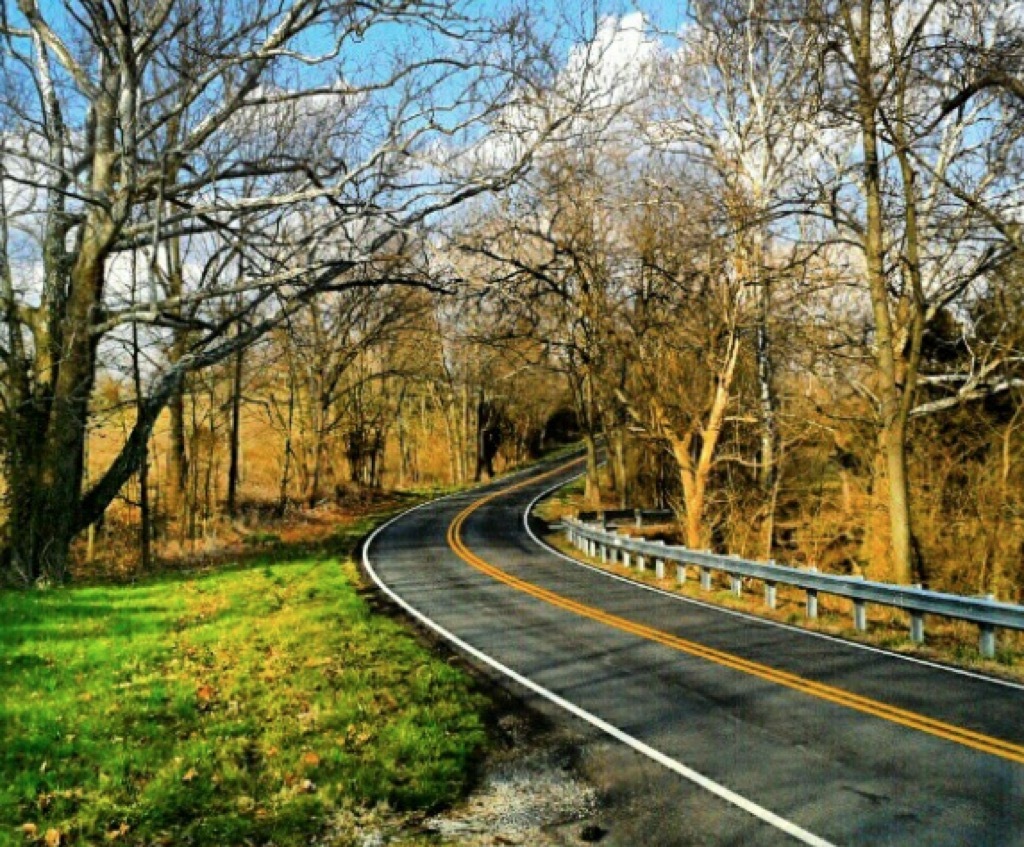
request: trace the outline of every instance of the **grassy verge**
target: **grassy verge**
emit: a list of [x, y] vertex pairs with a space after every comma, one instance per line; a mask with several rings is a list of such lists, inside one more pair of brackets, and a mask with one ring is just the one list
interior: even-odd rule
[[[358, 592], [356, 566], [315, 554], [290, 560], [279, 551], [274, 560], [197, 576], [169, 578], [132, 586], [103, 586], [0, 595], [0, 844], [304, 844], [333, 831], [332, 843], [347, 843], [331, 822], [351, 817], [354, 808], [431, 809], [454, 801], [464, 789], [470, 765], [484, 743], [483, 700], [463, 673], [435, 658], [392, 620], [372, 614]], [[347, 547], [368, 528], [364, 521], [328, 546]]]

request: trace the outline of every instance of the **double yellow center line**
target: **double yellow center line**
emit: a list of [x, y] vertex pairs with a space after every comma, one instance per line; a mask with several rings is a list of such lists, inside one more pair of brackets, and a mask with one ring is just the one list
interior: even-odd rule
[[714, 663], [841, 706], [1014, 762], [1024, 764], [1024, 746], [982, 734], [808, 679], [676, 636], [571, 599], [516, 577], [489, 563], [471, 551], [462, 540], [461, 530], [468, 517], [487, 503], [562, 472], [579, 463], [578, 460], [487, 495], [474, 502], [456, 516], [448, 528], [447, 541], [452, 550], [466, 563], [503, 584], [557, 607], [616, 629]]

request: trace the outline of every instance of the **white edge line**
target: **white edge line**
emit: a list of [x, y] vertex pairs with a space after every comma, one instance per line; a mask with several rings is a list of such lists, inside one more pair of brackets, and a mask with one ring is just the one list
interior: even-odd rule
[[538, 502], [583, 475], [579, 474], [567, 481], [562, 482], [543, 491], [529, 503], [523, 515], [523, 524], [530, 537], [537, 545], [551, 553], [577, 566], [594, 572], [610, 579], [622, 582], [671, 599], [746, 620], [767, 625], [910, 663], [1015, 690], [1024, 691], [1024, 685], [992, 676], [892, 651], [851, 640], [717, 605], [684, 595], [675, 593], [596, 567], [564, 553], [538, 537], [529, 525], [529, 517]]
[[369, 555], [369, 549], [378, 534], [400, 519], [419, 509], [466, 492], [458, 492], [414, 507], [392, 518], [372, 532], [363, 545], [363, 566], [381, 591], [406, 612], [421, 623], [436, 632], [464, 652], [568, 712], [585, 721], [615, 739], [716, 796], [805, 844], [815, 847], [836, 847], [832, 843], [810, 832], [671, 758], [634, 737], [513, 670], [463, 640], [410, 605], [385, 584], [372, 566]]

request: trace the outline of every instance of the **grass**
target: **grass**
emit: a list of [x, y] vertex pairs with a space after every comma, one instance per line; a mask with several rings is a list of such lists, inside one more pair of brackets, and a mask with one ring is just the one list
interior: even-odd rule
[[573, 480], [536, 504], [534, 511], [537, 516], [548, 522], [555, 522], [565, 515], [575, 510], [576, 506], [581, 502], [585, 487], [585, 481], [582, 477]]
[[[328, 831], [330, 819], [384, 804], [393, 809], [433, 809], [453, 802], [464, 790], [471, 765], [485, 743], [484, 700], [464, 674], [434, 657], [394, 621], [372, 613], [357, 590], [358, 575], [352, 563], [312, 554], [183, 578], [169, 578], [131, 586], [100, 586], [0, 595], [0, 844], [305, 844]], [[350, 537], [365, 531], [366, 523], [350, 528]]]

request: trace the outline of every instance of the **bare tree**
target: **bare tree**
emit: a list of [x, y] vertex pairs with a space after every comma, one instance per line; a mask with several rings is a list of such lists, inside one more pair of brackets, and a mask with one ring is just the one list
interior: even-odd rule
[[[0, 149], [8, 211], [19, 224], [3, 233], [4, 407], [11, 526], [6, 560], [17, 579], [63, 578], [71, 539], [98, 517], [139, 465], [156, 418], [180, 389], [185, 375], [230, 357], [325, 291], [377, 285], [388, 267], [377, 260], [397, 250], [431, 215], [509, 183], [527, 156], [563, 119], [553, 111], [516, 155], [487, 159], [471, 152], [485, 122], [522, 100], [534, 101], [531, 74], [544, 72], [518, 19], [492, 22], [471, 18], [454, 3], [425, 3], [235, 0], [86, 0], [55, 7], [13, 0], [5, 3], [2, 30], [7, 56], [2, 94], [9, 119]], [[110, 467], [83, 493], [83, 448], [90, 396], [109, 341], [134, 325], [175, 348], [167, 363], [149, 375], [132, 434]], [[135, 299], [115, 270], [116, 256], [146, 252], [150, 279]], [[406, 34], [399, 48], [386, 41], [395, 24]], [[244, 255], [244, 276], [229, 272]]]
[[511, 204], [463, 239], [460, 247], [492, 264], [487, 274], [504, 304], [505, 332], [527, 331], [547, 345], [553, 363], [563, 373], [587, 449], [586, 499], [598, 506], [601, 501], [599, 443], [613, 396], [608, 390], [608, 377], [616, 370], [609, 358], [615, 349], [607, 337], [615, 311], [613, 262], [611, 210], [602, 196], [604, 186], [595, 169], [596, 153], [562, 149], [536, 168]]
[[[860, 386], [864, 394], [875, 399], [878, 434], [878, 477], [886, 486], [890, 522], [892, 576], [905, 583], [920, 575], [921, 564], [914, 540], [907, 447], [911, 417], [941, 408], [916, 408], [922, 377], [922, 342], [928, 327], [952, 304], [959, 302], [998, 265], [1005, 248], [985, 234], [990, 228], [979, 213], [949, 188], [964, 172], [986, 185], [1001, 171], [997, 161], [978, 158], [978, 136], [986, 134], [983, 106], [950, 112], [943, 107], [951, 95], [949, 75], [941, 72], [939, 54], [933, 47], [974, 13], [987, 14], [980, 6], [839, 0], [811, 5], [806, 18], [821, 55], [821, 137], [829, 151], [821, 159], [833, 161], [833, 172], [821, 181], [821, 211], [833, 221], [840, 236], [860, 253], [867, 290], [875, 367], [871, 383]], [[962, 392], [949, 406], [970, 398]], [[994, 390], [999, 380], [985, 379]]]

